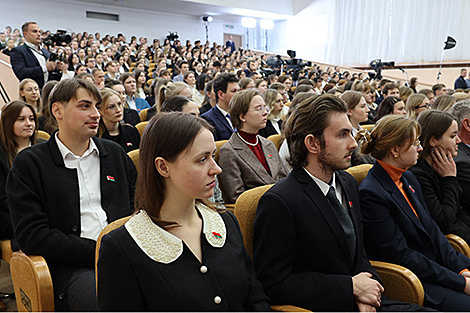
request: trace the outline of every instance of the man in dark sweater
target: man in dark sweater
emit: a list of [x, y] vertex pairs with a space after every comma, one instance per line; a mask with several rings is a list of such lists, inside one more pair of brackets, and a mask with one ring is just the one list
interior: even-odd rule
[[69, 79], [59, 82], [51, 93], [50, 109], [58, 124], [58, 131], [54, 133], [48, 141], [24, 150], [16, 157], [7, 181], [7, 194], [15, 236], [22, 251], [27, 254], [43, 256], [47, 261], [53, 281], [55, 305], [56, 311], [97, 311], [94, 263], [96, 241], [101, 230], [110, 222], [132, 214], [136, 172], [135, 166], [120, 146], [110, 141], [96, 138], [99, 119], [98, 107], [101, 102], [101, 95], [96, 86], [86, 80]]

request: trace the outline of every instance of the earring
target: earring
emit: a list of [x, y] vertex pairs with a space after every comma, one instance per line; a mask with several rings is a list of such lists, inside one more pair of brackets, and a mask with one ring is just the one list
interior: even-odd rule
[[396, 155], [393, 156], [394, 160], [397, 160], [398, 158], [398, 156], [394, 156]]
[[246, 120], [244, 119], [242, 119], [242, 122], [246, 122]]

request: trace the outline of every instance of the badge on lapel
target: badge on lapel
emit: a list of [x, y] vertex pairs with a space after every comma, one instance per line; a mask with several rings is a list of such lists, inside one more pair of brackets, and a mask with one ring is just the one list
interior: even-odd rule
[[128, 147], [133, 146], [132, 142], [128, 142], [126, 143]]
[[409, 188], [414, 195], [415, 192], [411, 185], [409, 185]]
[[106, 175], [107, 180], [113, 182], [115, 182], [115, 180], [113, 176], [108, 175], [107, 177]]
[[268, 153], [268, 157], [271, 159], [273, 159], [273, 155], [269, 154]]
[[216, 238], [221, 239], [222, 237], [219, 233], [215, 232], [212, 232], [213, 236]]
[[348, 203], [349, 204], [349, 208], [352, 209], [353, 209], [353, 204], [350, 200]]

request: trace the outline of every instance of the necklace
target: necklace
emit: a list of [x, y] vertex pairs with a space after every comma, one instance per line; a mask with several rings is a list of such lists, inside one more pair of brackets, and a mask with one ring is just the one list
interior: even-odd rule
[[245, 143], [248, 145], [253, 146], [257, 146], [258, 144], [258, 136], [256, 136], [256, 141], [255, 143], [251, 143], [247, 141], [237, 132], [238, 137]]

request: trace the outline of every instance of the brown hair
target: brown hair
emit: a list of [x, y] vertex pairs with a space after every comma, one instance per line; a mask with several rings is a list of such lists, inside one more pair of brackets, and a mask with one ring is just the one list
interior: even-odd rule
[[417, 120], [421, 126], [422, 130], [420, 137], [420, 140], [423, 147], [423, 151], [421, 152], [419, 157], [420, 159], [426, 157], [430, 155], [432, 151], [432, 147], [429, 145], [430, 139], [434, 137], [435, 139], [439, 140], [442, 136], [449, 128], [453, 121], [458, 121], [455, 117], [449, 113], [441, 111], [435, 110], [429, 110], [424, 112], [419, 115]]
[[238, 84], [241, 90], [243, 90], [247, 89], [248, 84], [251, 82], [253, 82], [253, 79], [246, 77], [244, 77], [239, 80]]
[[190, 87], [184, 82], [175, 82], [165, 86], [165, 85], [159, 88], [158, 93], [156, 99], [156, 103], [157, 111], [160, 112], [161, 108], [166, 99], [173, 96], [178, 95], [185, 89]]
[[50, 110], [50, 105], [49, 98], [52, 91], [55, 86], [56, 84], [57, 86], [58, 81], [54, 80], [48, 82], [43, 86], [42, 93], [42, 100], [44, 111], [43, 117], [45, 118], [44, 126], [44, 130], [48, 133], [51, 134], [56, 130], [58, 129], [57, 121], [55, 119], [52, 114]]
[[245, 114], [248, 112], [249, 106], [253, 98], [258, 95], [262, 96], [260, 92], [256, 89], [249, 89], [247, 90], [243, 90], [234, 95], [231, 100], [229, 106], [230, 119], [234, 128], [239, 129], [244, 125], [240, 119], [240, 114]]
[[384, 99], [380, 104], [377, 110], [376, 116], [374, 119], [375, 123], [376, 122], [385, 116], [393, 113], [395, 104], [401, 101], [403, 101], [399, 98], [394, 96], [389, 96]]
[[399, 95], [400, 97], [405, 103], [406, 104], [409, 97], [413, 94], [413, 90], [409, 87], [405, 86], [401, 86], [399, 89]]
[[[171, 113], [160, 113], [154, 116], [146, 127], [141, 139], [139, 157], [138, 170], [139, 174], [137, 178], [135, 197], [135, 211], [145, 210], [154, 221], [161, 227], [172, 227], [177, 226], [177, 223], [172, 221], [165, 221], [161, 219], [161, 208], [165, 200], [165, 179], [160, 174], [155, 166], [155, 158], [161, 157], [170, 162], [175, 160], [188, 149], [190, 149], [196, 137], [204, 128], [212, 131], [212, 127], [205, 120], [186, 113], [178, 112]], [[196, 202], [201, 202], [212, 208], [214, 207], [205, 200], [197, 199]]]
[[100, 104], [102, 100], [100, 92], [98, 88], [90, 81], [86, 80], [72, 78], [68, 79], [62, 80], [54, 86], [49, 97], [49, 109], [52, 113], [52, 105], [57, 102], [61, 103], [62, 105], [66, 106], [70, 100], [76, 98], [77, 92], [79, 88], [83, 88], [93, 97], [97, 100], [97, 104]]
[[349, 90], [347, 91], [345, 91], [340, 97], [347, 105], [348, 109], [352, 110], [358, 105], [361, 100], [363, 96], [362, 92]]
[[380, 119], [372, 130], [370, 134], [361, 132], [356, 135], [356, 139], [360, 144], [362, 154], [370, 154], [375, 158], [381, 160], [387, 155], [392, 147], [402, 145], [405, 143], [412, 144], [421, 133], [421, 127], [416, 120], [398, 115], [387, 115]]
[[310, 134], [319, 139], [322, 147], [324, 147], [324, 140], [323, 133], [330, 123], [330, 115], [333, 113], [342, 113], [347, 114], [347, 106], [344, 101], [337, 97], [329, 94], [312, 96], [298, 104], [286, 122], [285, 133], [290, 153], [289, 164], [294, 168], [301, 166], [305, 166], [307, 163], [306, 159], [308, 154], [304, 141], [305, 137]]
[[16, 100], [9, 103], [3, 108], [0, 121], [0, 140], [2, 144], [4, 152], [7, 157], [9, 167], [11, 167], [13, 160], [17, 154], [18, 145], [14, 140], [15, 136], [14, 131], [14, 125], [18, 117], [21, 113], [24, 107], [30, 108], [33, 114], [35, 123], [35, 128], [33, 133], [30, 139], [33, 146], [36, 142], [36, 131], [38, 126], [38, 122], [36, 113], [35, 109], [32, 105], [20, 100]]

